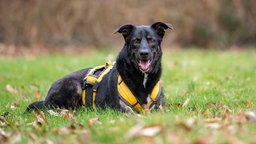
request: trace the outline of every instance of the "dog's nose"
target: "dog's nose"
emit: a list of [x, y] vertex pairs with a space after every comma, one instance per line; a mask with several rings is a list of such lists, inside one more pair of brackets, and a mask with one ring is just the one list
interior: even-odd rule
[[139, 52], [139, 53], [142, 58], [148, 58], [149, 55], [149, 51], [146, 49], [144, 49]]

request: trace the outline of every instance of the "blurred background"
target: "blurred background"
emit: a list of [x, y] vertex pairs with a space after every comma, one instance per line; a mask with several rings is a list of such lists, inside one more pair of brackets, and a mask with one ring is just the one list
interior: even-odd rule
[[68, 46], [73, 46], [73, 48], [82, 47], [100, 48], [105, 47], [114, 47], [122, 45], [123, 41], [121, 36], [112, 34], [114, 30], [123, 24], [146, 25], [159, 21], [170, 23], [174, 26], [175, 30], [171, 32], [167, 32], [165, 37], [164, 44], [169, 47], [177, 47], [186, 48], [195, 47], [207, 49], [207, 48], [228, 49], [234, 47], [239, 48], [256, 47], [256, 0], [121, 0], [71, 0], [73, 1], [62, 0], [0, 0], [0, 52], [4, 52], [10, 50], [15, 51], [22, 47], [31, 48], [37, 46], [37, 48], [58, 47], [60, 48]]

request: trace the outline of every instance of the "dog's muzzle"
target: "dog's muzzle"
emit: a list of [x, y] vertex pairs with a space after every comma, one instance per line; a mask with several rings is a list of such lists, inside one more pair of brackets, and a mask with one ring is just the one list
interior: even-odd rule
[[141, 71], [146, 72], [149, 70], [151, 63], [151, 61], [149, 57], [150, 57], [150, 52], [146, 49], [147, 50], [142, 50], [139, 52], [139, 56], [138, 65]]

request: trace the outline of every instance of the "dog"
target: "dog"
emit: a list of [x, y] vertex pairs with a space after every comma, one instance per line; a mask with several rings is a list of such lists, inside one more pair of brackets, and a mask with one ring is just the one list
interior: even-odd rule
[[[163, 110], [165, 105], [163, 87], [161, 86], [160, 79], [162, 71], [161, 61], [162, 55], [161, 42], [167, 29], [174, 29], [171, 24], [161, 22], [157, 22], [147, 26], [144, 25], [136, 26], [129, 24], [124, 25], [116, 29], [114, 33], [121, 33], [125, 42], [123, 47], [117, 57], [115, 63], [109, 63], [104, 66], [96, 68], [86, 68], [67, 75], [53, 83], [49, 90], [45, 100], [32, 103], [28, 106], [26, 111], [29, 111], [41, 109], [53, 109], [57, 108], [74, 109], [78, 109], [84, 106], [91, 108], [93, 107], [100, 108], [110, 108], [120, 110], [125, 112], [129, 111], [141, 113], [141, 112], [155, 109], [159, 109]], [[99, 75], [103, 73], [105, 75]], [[92, 75], [98, 75], [98, 77]], [[92, 83], [91, 80], [95, 80]]]

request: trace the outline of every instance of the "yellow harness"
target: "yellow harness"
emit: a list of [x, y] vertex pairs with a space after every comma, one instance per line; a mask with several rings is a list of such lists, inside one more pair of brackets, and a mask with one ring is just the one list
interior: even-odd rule
[[127, 104], [133, 108], [136, 112], [140, 112], [149, 110], [155, 100], [156, 100], [160, 93], [160, 82], [158, 81], [156, 85], [154, 87], [152, 91], [150, 96], [150, 100], [147, 105], [143, 106], [141, 105], [133, 94], [130, 90], [126, 85], [122, 79], [120, 75], [118, 77], [118, 89], [119, 95], [121, 99], [122, 100]]
[[[122, 79], [120, 75], [118, 75], [118, 90], [120, 98], [124, 103], [128, 105], [132, 108], [137, 112], [141, 112], [147, 110], [149, 110], [154, 102], [158, 97], [160, 94], [160, 82], [158, 81], [156, 85], [154, 87], [150, 95], [150, 100], [147, 105], [141, 105], [138, 101], [134, 95], [127, 86]], [[112, 63], [109, 62], [105, 64], [107, 65], [98, 66], [91, 69], [87, 74], [84, 79], [82, 94], [82, 104], [85, 105], [86, 105], [86, 101], [88, 94], [87, 96], [86, 87], [87, 85], [91, 85], [92, 87], [92, 107], [95, 108], [95, 101], [97, 90], [97, 86], [93, 86], [96, 85], [103, 79], [103, 78], [113, 67]]]

